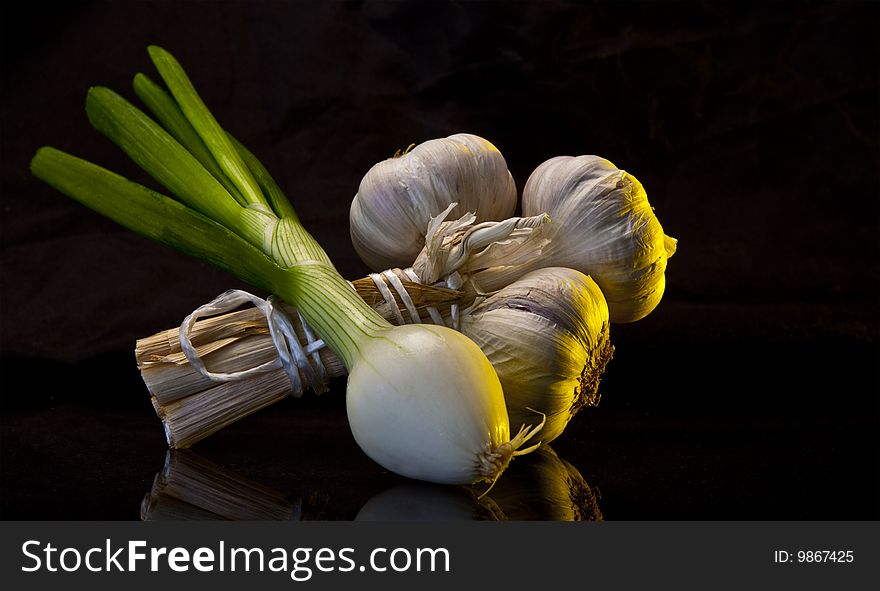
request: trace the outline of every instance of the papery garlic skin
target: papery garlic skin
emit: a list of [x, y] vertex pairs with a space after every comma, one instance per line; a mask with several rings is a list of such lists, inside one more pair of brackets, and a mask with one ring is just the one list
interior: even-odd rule
[[544, 232], [552, 240], [546, 251], [554, 264], [577, 269], [591, 276], [601, 288], [607, 301], [612, 322], [631, 322], [643, 318], [659, 304], [665, 290], [665, 272], [667, 260], [676, 250], [676, 240], [666, 235], [649, 202], [644, 188], [636, 178], [605, 159], [595, 156], [559, 156], [546, 161], [531, 174], [523, 190], [522, 207], [524, 216], [548, 213], [552, 220]]
[[582, 407], [598, 404], [598, 383], [613, 352], [609, 336], [609, 312], [602, 292], [591, 278], [576, 270], [558, 267], [550, 267], [531, 272], [466, 311], [461, 320], [461, 330], [480, 347], [496, 370], [504, 391], [511, 431], [539, 422], [542, 414], [546, 415], [546, 425], [536, 437], [546, 444], [559, 436], [570, 420]]
[[492, 366], [476, 345], [462, 334], [445, 327], [429, 325], [401, 325], [366, 344], [349, 375], [346, 403], [349, 423], [356, 442], [369, 457], [389, 470], [410, 478], [446, 484], [464, 484], [493, 479], [505, 468], [514, 452], [510, 439], [508, 418], [500, 382]]
[[410, 265], [425, 244], [425, 231], [431, 218], [442, 212], [452, 203], [459, 203], [452, 213], [454, 218], [473, 211], [478, 222], [505, 219], [512, 216], [516, 207], [517, 195], [515, 183], [499, 150], [489, 141], [473, 134], [456, 134], [446, 138], [427, 141], [400, 156], [377, 163], [364, 175], [350, 208], [350, 229], [353, 246], [362, 260], [375, 271]]
[[550, 242], [542, 235], [542, 229], [550, 220], [549, 216], [542, 214], [526, 218], [508, 218], [504, 220], [475, 223], [475, 216], [468, 214], [454, 221], [444, 221], [451, 208], [432, 218], [427, 228], [425, 245], [411, 265], [413, 272], [425, 283], [433, 284], [452, 274], [460, 271], [473, 286], [485, 292], [494, 291], [507, 285], [530, 269], [546, 266], [542, 248]]

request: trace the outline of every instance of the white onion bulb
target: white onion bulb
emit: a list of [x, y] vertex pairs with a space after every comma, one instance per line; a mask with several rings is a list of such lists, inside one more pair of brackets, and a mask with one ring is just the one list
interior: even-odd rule
[[513, 456], [530, 451], [517, 449], [531, 436], [524, 430], [511, 440], [507, 413], [500, 382], [492, 366], [476, 345], [461, 333], [445, 327], [430, 325], [405, 325], [396, 327], [366, 341], [350, 371], [346, 399], [349, 423], [356, 442], [369, 457], [391, 471], [410, 478], [446, 484], [462, 484], [495, 480], [508, 465]]

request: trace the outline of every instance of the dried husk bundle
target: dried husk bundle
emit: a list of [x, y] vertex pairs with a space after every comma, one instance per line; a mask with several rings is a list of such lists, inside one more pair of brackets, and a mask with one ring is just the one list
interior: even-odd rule
[[[303, 391], [292, 391], [290, 379], [280, 364], [242, 380], [214, 381], [193, 366], [182, 350], [178, 326], [138, 340], [135, 349], [137, 364], [163, 426], [169, 447], [183, 449], [235, 422], [290, 395], [301, 396]], [[249, 308], [198, 320], [193, 324], [189, 339], [207, 368], [216, 373], [240, 372], [278, 359], [278, 352], [271, 336], [266, 318], [257, 308]], [[460, 293], [454, 290], [422, 286], [401, 278], [417, 309], [427, 316], [426, 310], [430, 307], [447, 314], [451, 304], [459, 299]], [[354, 281], [359, 294], [367, 301], [375, 304], [381, 314], [392, 319], [390, 307], [378, 293], [374, 281]], [[325, 347], [318, 350], [325, 380], [346, 375], [346, 371], [340, 359], [331, 349]], [[302, 322], [292, 322], [301, 343], [307, 344], [308, 340]], [[290, 317], [297, 318], [295, 309], [290, 306], [283, 306]], [[310, 355], [309, 361], [315, 371], [319, 369]]]

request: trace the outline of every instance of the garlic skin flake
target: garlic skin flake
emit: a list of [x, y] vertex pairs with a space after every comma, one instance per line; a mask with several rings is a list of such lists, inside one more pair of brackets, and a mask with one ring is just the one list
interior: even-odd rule
[[522, 205], [524, 217], [546, 212], [552, 218], [544, 232], [551, 241], [546, 251], [554, 264], [577, 269], [591, 276], [601, 288], [607, 301], [612, 322], [631, 322], [643, 318], [658, 305], [664, 293], [667, 259], [675, 253], [677, 241], [666, 235], [649, 202], [644, 188], [634, 176], [614, 166], [609, 160], [596, 156], [559, 156], [543, 162], [529, 177], [523, 190]]
[[461, 331], [477, 344], [495, 368], [503, 388], [511, 430], [536, 423], [545, 414], [547, 423], [537, 436], [544, 445], [558, 437], [575, 414], [585, 406], [594, 406], [599, 402], [598, 383], [614, 350], [609, 337], [609, 312], [602, 292], [591, 278], [576, 270], [559, 267], [548, 267], [530, 273], [467, 310], [462, 319]]
[[492, 221], [475, 224], [475, 216], [469, 213], [455, 221], [443, 221], [454, 205], [432, 219], [427, 228], [425, 246], [413, 262], [411, 269], [425, 283], [434, 284], [457, 272], [467, 281], [463, 289], [478, 289], [484, 292], [495, 291], [509, 284], [529, 270], [547, 266], [542, 249], [550, 241], [543, 237], [542, 229], [551, 219], [545, 214], [524, 218], [508, 218], [502, 221]]
[[427, 141], [401, 155], [375, 164], [362, 179], [350, 208], [350, 230], [352, 243], [360, 258], [374, 271], [410, 265], [425, 244], [425, 230], [432, 219], [456, 202], [454, 218], [473, 211], [477, 222], [506, 219], [513, 215], [518, 200], [515, 183], [500, 152], [491, 142], [475, 135], [465, 133]]

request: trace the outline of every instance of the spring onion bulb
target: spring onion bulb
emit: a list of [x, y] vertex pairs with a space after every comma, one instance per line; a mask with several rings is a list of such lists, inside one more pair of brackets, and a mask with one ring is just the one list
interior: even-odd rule
[[[489, 361], [474, 343], [458, 332], [439, 326], [393, 326], [365, 303], [335, 269], [323, 249], [303, 227], [289, 203], [261, 165], [219, 126], [175, 58], [159, 47], [149, 47], [149, 54], [171, 94], [141, 83], [140, 90], [157, 99], [166, 110], [160, 120], [177, 121], [176, 134], [185, 131], [193, 143], [193, 132], [205, 147], [197, 158], [175, 136], [120, 96], [106, 88], [91, 88], [85, 105], [90, 122], [180, 201], [162, 195], [95, 165], [51, 148], [40, 148], [31, 163], [32, 173], [53, 187], [135, 231], [223, 267], [243, 279], [278, 295], [297, 308], [314, 330], [339, 357], [349, 372], [346, 397], [349, 422], [355, 439], [367, 455], [386, 468], [404, 476], [441, 483], [494, 482], [514, 456], [534, 449], [519, 449], [536, 431], [522, 428], [512, 439], [500, 382]], [[206, 167], [200, 159], [212, 158], [216, 166]]]

